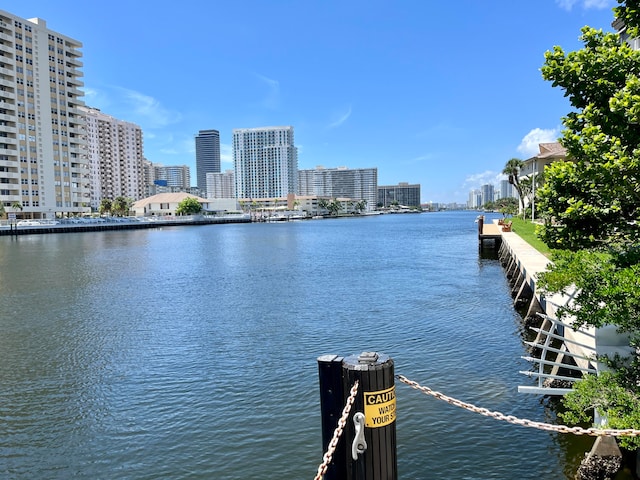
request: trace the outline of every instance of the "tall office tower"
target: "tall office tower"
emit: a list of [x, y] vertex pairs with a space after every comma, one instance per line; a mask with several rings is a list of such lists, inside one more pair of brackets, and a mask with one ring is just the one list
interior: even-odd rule
[[207, 199], [224, 198], [236, 198], [235, 191], [235, 176], [233, 170], [228, 170], [222, 173], [207, 173]]
[[120, 196], [136, 200], [145, 197], [144, 168], [142, 130], [138, 125], [118, 119], [103, 113], [99, 109], [80, 107], [86, 116], [86, 134], [91, 174], [91, 205], [93, 209], [98, 209], [100, 204], [103, 199], [113, 200]]
[[388, 207], [397, 202], [398, 205], [413, 207], [420, 207], [421, 186], [418, 184], [409, 184], [405, 182], [402, 182], [394, 186], [382, 186], [378, 187], [378, 203], [383, 207]]
[[294, 144], [294, 131], [292, 126], [241, 129], [233, 129], [233, 150], [235, 181], [237, 198], [281, 198], [298, 192], [298, 169], [297, 150]]
[[206, 190], [206, 173], [221, 173], [220, 144], [219, 131], [215, 130], [200, 130], [195, 139], [196, 149], [196, 162], [197, 186], [203, 197]]
[[86, 155], [85, 124], [84, 116], [79, 107], [83, 106], [82, 80], [80, 42], [64, 35], [48, 29], [44, 20], [38, 18], [24, 19], [0, 9], [0, 201], [9, 213], [13, 204], [19, 204], [23, 210], [15, 209], [18, 216], [36, 218], [50, 218], [57, 214], [75, 214], [89, 211], [90, 193], [88, 160]]
[[350, 198], [356, 200], [366, 200], [366, 211], [371, 211], [376, 209], [378, 192], [377, 177], [377, 168], [350, 169], [345, 167], [332, 168], [326, 169], [321, 166], [315, 169], [303, 170], [298, 171], [299, 179], [299, 194], [338, 198]]

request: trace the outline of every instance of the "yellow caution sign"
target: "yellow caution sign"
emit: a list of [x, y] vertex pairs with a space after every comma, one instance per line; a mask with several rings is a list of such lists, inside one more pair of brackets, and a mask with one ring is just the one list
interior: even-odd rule
[[396, 405], [395, 386], [385, 390], [373, 392], [364, 392], [364, 404], [365, 426], [371, 428], [377, 428], [386, 426], [394, 422], [396, 417]]

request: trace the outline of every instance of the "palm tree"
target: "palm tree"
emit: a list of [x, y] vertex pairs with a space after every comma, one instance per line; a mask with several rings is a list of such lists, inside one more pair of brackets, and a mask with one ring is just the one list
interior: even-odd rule
[[6, 212], [5, 208], [4, 203], [0, 202], [0, 217], [4, 217], [6, 213]]
[[102, 214], [111, 214], [113, 206], [112, 201], [106, 198], [101, 200], [99, 207], [99, 213]]
[[131, 207], [131, 200], [122, 196], [117, 196], [113, 201], [111, 210], [115, 215], [120, 216], [125, 216], [129, 214], [130, 207]]
[[360, 213], [365, 210], [367, 204], [367, 200], [365, 199], [359, 200], [356, 204], [355, 208], [358, 213]]
[[338, 213], [342, 210], [343, 206], [339, 199], [338, 198], [334, 198], [330, 203], [328, 208], [331, 215], [338, 215]]
[[319, 209], [328, 210], [329, 208], [330, 203], [328, 199], [324, 198], [320, 198], [317, 203], [317, 205]]
[[520, 186], [519, 175], [520, 171], [525, 163], [523, 160], [516, 158], [512, 158], [506, 163], [502, 173], [508, 176], [509, 183], [513, 185], [516, 190], [518, 194], [521, 207], [524, 216], [525, 205], [524, 207], [524, 197], [521, 185]]

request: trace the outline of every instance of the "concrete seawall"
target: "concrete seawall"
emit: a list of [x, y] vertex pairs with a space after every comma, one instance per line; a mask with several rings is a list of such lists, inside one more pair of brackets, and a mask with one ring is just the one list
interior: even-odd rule
[[221, 224], [242, 223], [250, 223], [251, 219], [242, 217], [233, 217], [217, 217], [209, 219], [165, 220], [92, 223], [72, 224], [47, 224], [31, 226], [18, 226], [16, 225], [0, 227], [0, 236], [40, 234], [61, 233], [87, 232], [159, 228], [177, 226], [195, 226]]
[[[572, 377], [576, 379], [585, 374], [596, 374], [606, 367], [597, 360], [598, 356], [619, 354], [624, 357], [631, 354], [628, 337], [617, 332], [615, 326], [572, 328], [572, 318], [560, 320], [558, 310], [573, 301], [576, 291], [572, 289], [565, 294], [545, 295], [537, 286], [539, 274], [546, 270], [551, 261], [513, 232], [502, 232], [499, 257], [511, 286], [515, 307], [522, 313], [525, 326], [537, 332], [536, 340], [528, 342], [537, 356], [527, 358], [533, 361], [536, 368], [531, 372], [521, 372], [537, 378], [537, 386], [522, 386], [518, 388], [519, 392], [546, 395], [562, 395], [570, 391], [573, 382], [565, 379]], [[622, 466], [622, 455], [614, 437], [599, 437], [583, 460], [576, 476], [578, 480], [595, 480], [601, 478], [612, 478]], [[597, 416], [593, 421], [597, 425], [603, 424], [603, 419]], [[640, 464], [636, 461], [636, 474]]]

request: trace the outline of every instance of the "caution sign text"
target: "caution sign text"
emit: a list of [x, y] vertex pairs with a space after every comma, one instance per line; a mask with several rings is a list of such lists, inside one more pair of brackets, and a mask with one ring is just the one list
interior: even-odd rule
[[395, 386], [384, 390], [373, 392], [364, 392], [364, 404], [365, 426], [371, 428], [377, 428], [386, 426], [394, 422], [396, 417], [396, 405]]

